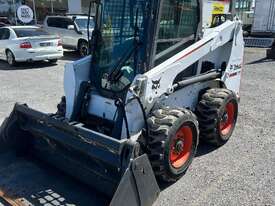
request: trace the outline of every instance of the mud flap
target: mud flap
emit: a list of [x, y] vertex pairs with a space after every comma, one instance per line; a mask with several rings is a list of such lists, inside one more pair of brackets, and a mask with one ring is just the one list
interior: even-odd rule
[[110, 206], [129, 206], [127, 205], [136, 206], [151, 206], [155, 201], [160, 193], [160, 189], [158, 185], [151, 166], [147, 155], [143, 155], [133, 160], [130, 167], [126, 171], [120, 182], [117, 190], [111, 202]]

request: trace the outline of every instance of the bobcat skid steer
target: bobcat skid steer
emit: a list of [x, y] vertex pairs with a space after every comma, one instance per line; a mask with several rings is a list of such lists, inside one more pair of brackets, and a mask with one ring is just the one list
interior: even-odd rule
[[202, 30], [202, 2], [195, 0], [97, 0], [95, 4], [96, 10], [96, 24], [91, 43], [91, 56], [69, 64], [65, 66], [64, 85], [65, 95], [60, 103], [56, 114], [45, 114], [30, 108], [25, 104], [16, 104], [11, 114], [3, 123], [0, 130], [0, 205], [77, 205], [148, 206], [153, 204], [160, 192], [159, 182], [175, 182], [185, 174], [195, 155], [199, 139], [218, 146], [225, 144], [231, 136], [237, 120], [239, 94], [244, 46], [241, 22], [234, 18], [229, 18], [212, 28]]

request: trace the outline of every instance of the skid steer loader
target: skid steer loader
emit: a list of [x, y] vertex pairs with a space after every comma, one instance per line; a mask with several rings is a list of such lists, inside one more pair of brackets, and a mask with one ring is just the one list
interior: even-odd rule
[[91, 56], [65, 65], [64, 84], [65, 95], [60, 103], [56, 114], [45, 114], [30, 108], [25, 104], [16, 104], [11, 114], [3, 123], [0, 129], [0, 198], [0, 205], [104, 205], [121, 206], [125, 205], [148, 206], [153, 204], [160, 192], [159, 182], [175, 182], [184, 175], [196, 154], [199, 139], [218, 146], [225, 144], [231, 136], [237, 121], [239, 93], [244, 47], [241, 22], [235, 18], [230, 18], [215, 27], [202, 30], [202, 1], [194, 0], [98, 0], [94, 3], [96, 8], [95, 27], [92, 35]]

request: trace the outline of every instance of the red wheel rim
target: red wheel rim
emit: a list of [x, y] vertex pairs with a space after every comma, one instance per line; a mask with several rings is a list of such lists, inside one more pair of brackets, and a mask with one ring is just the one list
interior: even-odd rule
[[220, 127], [220, 131], [222, 135], [226, 135], [230, 133], [234, 126], [235, 122], [235, 107], [234, 103], [230, 102], [226, 105], [224, 116], [223, 114], [223, 116], [219, 126]]
[[188, 160], [191, 154], [192, 148], [193, 138], [193, 134], [192, 129], [188, 126], [184, 126], [180, 128], [172, 140], [172, 142], [170, 148], [170, 162], [173, 167], [177, 169], [182, 167]]

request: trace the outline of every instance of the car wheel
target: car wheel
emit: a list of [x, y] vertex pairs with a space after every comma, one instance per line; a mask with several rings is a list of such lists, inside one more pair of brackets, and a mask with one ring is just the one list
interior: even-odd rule
[[7, 63], [11, 66], [15, 66], [16, 64], [15, 58], [13, 53], [9, 50], [7, 50], [6, 55]]
[[50, 59], [49, 62], [53, 64], [57, 63], [58, 59]]
[[78, 49], [80, 56], [83, 57], [87, 56], [89, 52], [88, 51], [88, 43], [85, 41], [81, 41], [79, 44]]

